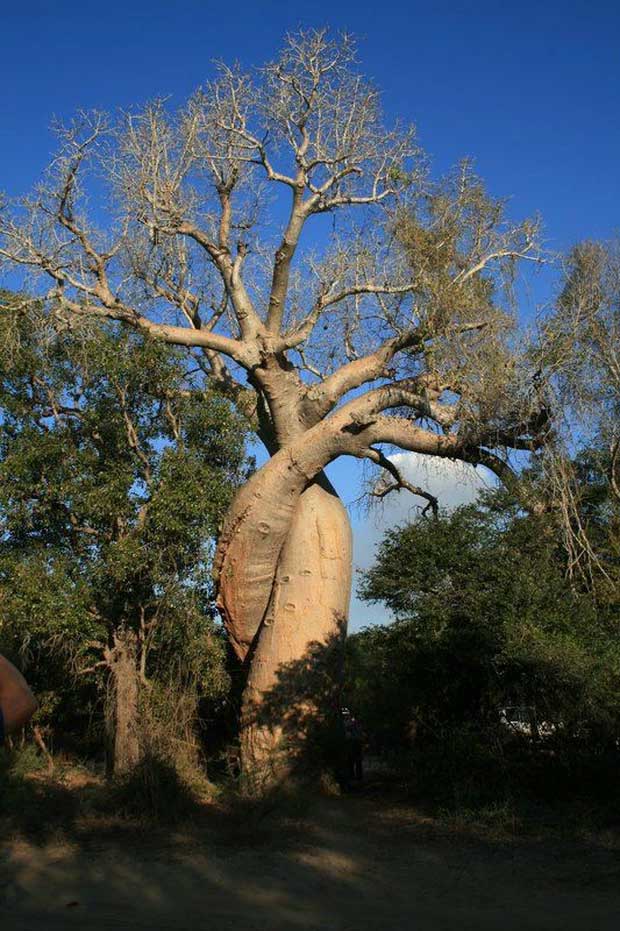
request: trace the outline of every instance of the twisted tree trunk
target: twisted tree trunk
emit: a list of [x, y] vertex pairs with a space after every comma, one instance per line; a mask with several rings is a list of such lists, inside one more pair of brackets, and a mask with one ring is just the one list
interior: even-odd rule
[[329, 724], [337, 715], [339, 686], [351, 586], [351, 532], [347, 512], [324, 475], [309, 479], [301, 464], [283, 451], [260, 470], [236, 498], [228, 517], [218, 551], [219, 604], [238, 656], [245, 663], [247, 678], [241, 713], [241, 757], [244, 780], [250, 791], [258, 791], [291, 774], [299, 765], [320, 764], [328, 742]]
[[245, 778], [252, 786], [284, 777], [297, 765], [318, 766], [325, 755], [329, 741], [329, 726], [338, 712], [338, 696], [351, 586], [351, 532], [346, 510], [334, 492], [315, 482], [301, 496], [279, 558], [271, 598], [251, 653], [241, 721], [241, 750]]

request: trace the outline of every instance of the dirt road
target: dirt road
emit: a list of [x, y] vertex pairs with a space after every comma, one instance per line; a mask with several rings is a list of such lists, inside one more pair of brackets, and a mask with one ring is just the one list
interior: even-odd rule
[[35, 844], [21, 840], [4, 844], [0, 861], [0, 926], [3, 931], [40, 931], [120, 929], [274, 931], [464, 931], [495, 929], [506, 931], [605, 931], [620, 928], [620, 852], [601, 847], [569, 845], [488, 845], [457, 838], [432, 836], [407, 810], [364, 799], [335, 799], [318, 802], [311, 813], [291, 819], [272, 814], [262, 818], [259, 829], [230, 835], [220, 827], [201, 836], [172, 834], [166, 838], [88, 836]]

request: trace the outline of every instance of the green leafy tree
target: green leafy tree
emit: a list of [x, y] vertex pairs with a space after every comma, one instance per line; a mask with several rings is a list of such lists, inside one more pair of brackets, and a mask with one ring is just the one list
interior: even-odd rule
[[20, 302], [5, 295], [7, 310], [0, 319], [0, 594], [2, 601], [0, 636], [7, 647], [29, 658], [44, 697], [43, 714], [51, 721], [68, 714], [65, 703], [94, 700], [89, 678], [107, 693], [112, 761], [116, 772], [129, 769], [141, 755], [140, 711], [144, 695], [175, 681], [214, 699], [226, 689], [225, 642], [214, 619], [211, 565], [217, 528], [237, 486], [248, 477], [244, 427], [227, 402], [187, 372], [187, 358], [165, 344], [107, 323], [89, 322], [60, 334], [39, 306], [24, 314]]
[[542, 720], [562, 723], [565, 734], [617, 734], [620, 721], [620, 706], [617, 697], [620, 680], [620, 651], [617, 638], [617, 616], [584, 587], [580, 590], [568, 582], [566, 555], [552, 514], [526, 515], [505, 491], [488, 494], [480, 504], [463, 507], [434, 519], [423, 519], [388, 532], [379, 549], [376, 561], [363, 580], [360, 592], [367, 601], [385, 603], [397, 616], [393, 625], [369, 629], [351, 639], [349, 699], [387, 744], [402, 745], [414, 731], [430, 740], [473, 724], [480, 734], [485, 728], [497, 731], [500, 708], [517, 705], [531, 709], [533, 725]]

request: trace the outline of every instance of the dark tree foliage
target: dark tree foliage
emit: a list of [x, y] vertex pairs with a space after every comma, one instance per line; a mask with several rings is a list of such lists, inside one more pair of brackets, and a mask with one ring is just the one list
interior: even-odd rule
[[[383, 749], [444, 741], [446, 734], [469, 729], [495, 740], [500, 733], [500, 709], [518, 706], [526, 710], [534, 727], [554, 725], [556, 739], [588, 738], [613, 741], [620, 731], [620, 653], [617, 606], [606, 587], [596, 591], [575, 585], [567, 578], [565, 553], [553, 514], [526, 515], [505, 490], [489, 494], [478, 503], [432, 519], [423, 519], [388, 532], [361, 586], [361, 594], [368, 602], [382, 602], [394, 612], [396, 620], [390, 626], [368, 628], [351, 638], [349, 649], [349, 700]], [[619, 561], [613, 555], [613, 520], [608, 498], [591, 473], [589, 486], [583, 485], [582, 512], [589, 511], [588, 524], [597, 529], [599, 550], [606, 548], [608, 564]]]
[[36, 307], [25, 314], [16, 300], [0, 317], [0, 595], [2, 602], [0, 649], [13, 654], [28, 671], [42, 702], [38, 720], [50, 729], [70, 731], [83, 740], [89, 719], [101, 722], [101, 696], [110, 685], [122, 643], [129, 644], [137, 682], [153, 694], [174, 681], [196, 689], [198, 695], [215, 701], [226, 691], [225, 642], [214, 618], [211, 561], [217, 527], [237, 486], [247, 478], [246, 429], [228, 403], [187, 372], [187, 359], [182, 352], [150, 338], [123, 330], [115, 324], [90, 322], [59, 334]]

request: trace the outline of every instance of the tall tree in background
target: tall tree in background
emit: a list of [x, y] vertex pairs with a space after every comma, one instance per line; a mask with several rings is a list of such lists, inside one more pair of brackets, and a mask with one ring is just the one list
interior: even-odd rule
[[249, 777], [290, 764], [307, 721], [320, 718], [330, 703], [329, 689], [320, 697], [306, 677], [320, 652], [342, 643], [348, 611], [351, 571], [351, 535], [347, 513], [322, 469], [341, 455], [367, 459], [388, 471], [391, 484], [432, 497], [406, 483], [385, 454], [389, 446], [487, 466], [503, 479], [512, 474], [503, 450], [536, 448], [547, 423], [537, 390], [510, 343], [515, 323], [508, 294], [517, 262], [538, 259], [536, 223], [513, 224], [465, 164], [439, 183], [431, 181], [412, 130], [384, 125], [377, 89], [355, 71], [352, 39], [312, 30], [287, 37], [279, 57], [252, 75], [226, 65], [175, 114], [161, 100], [111, 121], [102, 114], [84, 114], [60, 132], [61, 148], [34, 196], [3, 213], [0, 223], [0, 256], [35, 277], [39, 294], [58, 318], [67, 322], [89, 315], [120, 321], [127, 327], [185, 347], [246, 416], [270, 457], [236, 496], [220, 536], [216, 564], [220, 607], [233, 647], [248, 672], [242, 723], [242, 762]]
[[106, 321], [85, 321], [73, 331], [56, 333], [44, 308], [33, 305], [26, 314], [17, 310], [18, 300], [5, 296], [5, 311], [0, 320], [0, 591], [2, 606], [0, 633], [4, 649], [12, 649], [28, 663], [42, 693], [42, 712], [59, 722], [69, 710], [58, 706], [59, 698], [81, 694], [73, 677], [96, 676], [109, 700], [111, 766], [116, 774], [130, 769], [142, 755], [141, 722], [142, 692], [182, 683], [209, 697], [226, 691], [223, 642], [214, 625], [214, 596], [210, 573], [216, 531], [236, 488], [247, 476], [244, 426], [226, 400], [196, 388], [182, 352]]
[[554, 507], [563, 517], [566, 546], [570, 556], [570, 571], [589, 575], [592, 583], [605, 585], [617, 599], [617, 570], [613, 565], [613, 541], [618, 539], [617, 527], [606, 534], [607, 558], [600, 551], [600, 534], [597, 529], [603, 511], [605, 521], [611, 520], [620, 503], [620, 242], [599, 243], [586, 241], [575, 247], [567, 258], [563, 284], [553, 311], [544, 319], [538, 351], [545, 382], [554, 387], [558, 401], [557, 408], [563, 412], [563, 424], [558, 423], [558, 436], [565, 440], [558, 447], [558, 454], [545, 462], [549, 497]]

